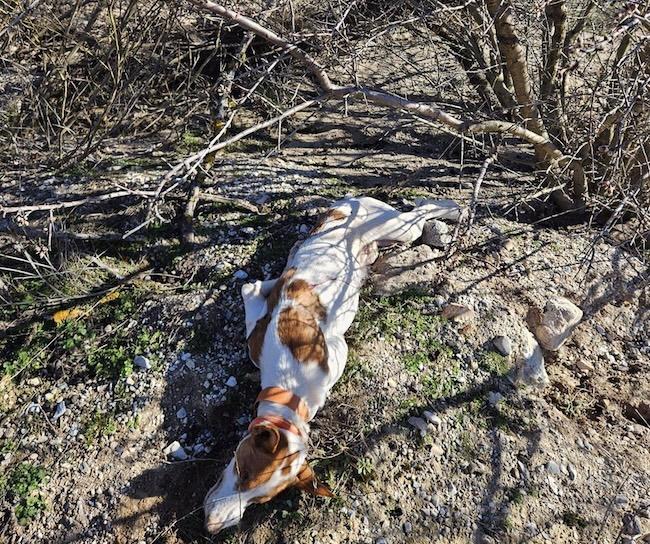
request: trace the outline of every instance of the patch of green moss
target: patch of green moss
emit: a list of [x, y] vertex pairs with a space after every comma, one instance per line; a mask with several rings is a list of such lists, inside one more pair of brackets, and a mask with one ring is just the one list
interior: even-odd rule
[[586, 528], [590, 524], [580, 515], [572, 511], [565, 511], [562, 516], [562, 520], [565, 525], [569, 527], [574, 527], [582, 529]]
[[8, 476], [0, 477], [0, 495], [7, 497], [14, 505], [14, 511], [19, 524], [26, 525], [38, 516], [45, 508], [45, 503], [39, 493], [40, 488], [45, 481], [46, 477], [46, 471], [41, 467], [27, 462], [23, 462], [18, 465], [10, 472]]
[[510, 366], [507, 359], [503, 356], [496, 352], [491, 351], [486, 353], [480, 363], [482, 367], [492, 374], [501, 377], [505, 376], [510, 370]]
[[88, 445], [95, 443], [100, 438], [104, 436], [109, 436], [113, 434], [117, 431], [117, 422], [113, 414], [101, 411], [96, 409], [92, 414], [86, 424], [83, 433], [83, 435]]

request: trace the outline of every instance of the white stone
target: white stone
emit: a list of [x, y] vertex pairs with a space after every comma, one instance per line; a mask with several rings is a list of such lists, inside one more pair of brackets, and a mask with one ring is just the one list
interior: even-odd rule
[[540, 344], [546, 349], [552, 351], [558, 350], [569, 337], [583, 316], [582, 310], [566, 298], [560, 297], [555, 297], [547, 301], [539, 323], [535, 328], [535, 334]]
[[526, 346], [520, 365], [517, 381], [520, 385], [527, 385], [539, 388], [543, 388], [550, 383], [548, 376], [545, 369], [542, 351], [540, 347], [531, 333], [526, 330]]
[[248, 273], [243, 270], [237, 270], [233, 275], [234, 278], [238, 280], [244, 280], [248, 278]]
[[550, 473], [555, 475], [560, 474], [560, 468], [558, 464], [554, 461], [548, 461], [546, 465], [546, 470]]
[[550, 489], [555, 495], [559, 495], [562, 493], [561, 492], [554, 478], [550, 475], [547, 476], [547, 477]]
[[436, 426], [436, 427], [440, 427], [442, 425], [442, 421], [439, 416], [436, 415], [429, 411], [424, 411], [423, 414], [424, 418], [430, 423]]
[[52, 417], [52, 420], [55, 421], [59, 419], [60, 417], [64, 415], [67, 410], [66, 406], [64, 401], [60, 401], [56, 406], [55, 408], [55, 412]]
[[493, 339], [493, 343], [495, 347], [503, 356], [509, 356], [512, 352], [512, 342], [508, 336], [498, 336]]
[[185, 460], [188, 458], [187, 454], [183, 448], [178, 441], [174, 441], [166, 447], [163, 451], [166, 455], [170, 456], [174, 459], [180, 461]]
[[585, 373], [589, 373], [593, 372], [595, 368], [593, 364], [589, 361], [585, 359], [581, 358], [577, 358], [579, 359], [575, 363], [579, 370], [580, 370]]
[[187, 412], [185, 408], [183, 407], [181, 407], [176, 413], [177, 418], [183, 420], [181, 419], [185, 419], [187, 416]]
[[237, 381], [235, 377], [234, 376], [230, 376], [226, 382], [226, 386], [233, 388], [237, 386]]

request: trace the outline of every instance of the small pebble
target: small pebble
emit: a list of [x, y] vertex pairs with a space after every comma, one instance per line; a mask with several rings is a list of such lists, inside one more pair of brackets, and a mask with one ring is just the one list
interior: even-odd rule
[[560, 468], [558, 464], [554, 461], [549, 461], [546, 465], [546, 469], [550, 474], [554, 474], [556, 475], [561, 473]]
[[181, 419], [185, 419], [187, 416], [187, 412], [185, 408], [183, 407], [181, 407], [176, 413], [177, 418], [183, 420]]
[[619, 507], [623, 507], [627, 506], [628, 502], [629, 502], [627, 497], [624, 495], [620, 494], [616, 496], [614, 500], [614, 504]]
[[166, 455], [170, 456], [174, 459], [180, 461], [185, 460], [188, 458], [187, 454], [183, 448], [178, 441], [174, 441], [166, 447], [163, 451]]
[[623, 533], [633, 537], [641, 534], [642, 529], [641, 526], [641, 521], [638, 516], [636, 516], [630, 513], [626, 513], [623, 517]]
[[490, 391], [488, 394], [488, 404], [493, 407], [495, 407], [504, 398], [502, 394], [496, 391]]
[[237, 280], [244, 280], [248, 278], [248, 273], [242, 270], [237, 270], [233, 275], [233, 277]]
[[226, 385], [228, 387], [233, 388], [237, 386], [237, 381], [235, 377], [234, 376], [230, 376], [226, 382], [225, 386]]
[[421, 436], [425, 436], [427, 434], [428, 428], [425, 420], [419, 417], [408, 417], [408, 423], [414, 427], [419, 431]]
[[574, 482], [577, 478], [577, 473], [575, 467], [571, 464], [570, 463], [567, 467], [568, 474], [570, 479]]
[[55, 408], [55, 411], [52, 417], [52, 420], [55, 421], [57, 420], [64, 415], [67, 410], [66, 406], [64, 401], [58, 402]]
[[151, 364], [149, 359], [148, 358], [141, 355], [137, 355], [134, 359], [134, 365], [142, 369], [147, 370], [151, 368]]

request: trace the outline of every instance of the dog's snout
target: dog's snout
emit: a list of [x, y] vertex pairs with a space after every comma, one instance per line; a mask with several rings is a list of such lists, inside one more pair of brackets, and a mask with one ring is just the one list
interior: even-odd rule
[[206, 519], [205, 524], [205, 530], [210, 534], [215, 534], [219, 532], [223, 527], [223, 522], [216, 521], [208, 519]]

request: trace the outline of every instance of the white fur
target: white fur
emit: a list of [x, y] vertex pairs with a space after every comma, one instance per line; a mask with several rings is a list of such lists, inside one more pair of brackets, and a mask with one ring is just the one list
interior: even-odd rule
[[[436, 217], [459, 218], [459, 206], [452, 201], [424, 201], [411, 212], [401, 213], [387, 204], [369, 197], [345, 199], [334, 204], [332, 208], [348, 215], [345, 219], [326, 224], [325, 229], [304, 241], [287, 262], [287, 268], [297, 269], [292, 279], [303, 279], [313, 287], [327, 313], [327, 321], [321, 325], [327, 344], [329, 373], [325, 375], [316, 364], [303, 364], [295, 361], [290, 350], [278, 339], [276, 323], [280, 312], [276, 311], [267, 331], [260, 359], [261, 379], [262, 388], [275, 385], [291, 391], [302, 398], [308, 405], [311, 419], [323, 405], [330, 390], [343, 373], [348, 351], [344, 336], [358, 311], [359, 293], [368, 273], [368, 268], [378, 256], [377, 242], [412, 242], [421, 236], [425, 221]], [[254, 290], [253, 300], [247, 300], [248, 285], [242, 288], [246, 310], [247, 334], [249, 321], [257, 320], [266, 313], [266, 301], [261, 298], [271, 290], [275, 280], [268, 280]], [[281, 299], [279, 310], [292, 302]], [[249, 306], [253, 313], [248, 317]]]
[[[347, 218], [325, 224], [322, 230], [292, 249], [286, 267], [297, 269], [291, 280], [303, 279], [310, 285], [327, 311], [326, 321], [320, 324], [328, 349], [328, 372], [323, 372], [317, 363], [302, 363], [295, 360], [291, 352], [280, 340], [277, 333], [277, 322], [281, 309], [294, 303], [282, 296], [267, 329], [260, 356], [261, 388], [279, 386], [301, 397], [309, 409], [309, 422], [323, 405], [332, 387], [343, 374], [348, 351], [344, 336], [358, 311], [359, 293], [368, 273], [368, 268], [378, 256], [377, 244], [389, 242], [412, 242], [421, 236], [425, 221], [435, 218], [459, 219], [460, 210], [454, 201], [420, 201], [412, 212], [401, 213], [385, 203], [369, 197], [343, 199], [332, 207], [344, 213]], [[270, 483], [244, 493], [237, 493], [233, 461], [224, 472], [223, 481], [209, 492], [204, 505], [208, 530], [214, 531], [238, 523], [245, 508], [253, 498], [263, 496], [278, 483], [279, 473], [274, 475]], [[252, 332], [256, 322], [267, 313], [266, 298], [277, 280], [267, 280], [246, 284], [241, 288], [244, 302], [247, 337]], [[290, 409], [263, 401], [258, 408], [258, 415], [277, 414], [301, 425]], [[287, 436], [293, 449], [302, 452], [290, 475], [284, 478], [293, 478], [306, 456], [306, 444], [293, 434], [283, 431]], [[308, 433], [308, 425], [298, 426]]]

